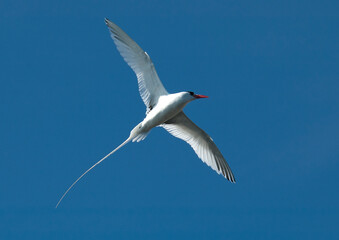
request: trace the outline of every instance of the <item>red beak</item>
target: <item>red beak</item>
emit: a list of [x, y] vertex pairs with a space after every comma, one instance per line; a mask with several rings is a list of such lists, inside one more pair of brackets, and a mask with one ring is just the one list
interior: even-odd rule
[[202, 95], [194, 94], [194, 97], [198, 99], [199, 98], [208, 98], [208, 96]]

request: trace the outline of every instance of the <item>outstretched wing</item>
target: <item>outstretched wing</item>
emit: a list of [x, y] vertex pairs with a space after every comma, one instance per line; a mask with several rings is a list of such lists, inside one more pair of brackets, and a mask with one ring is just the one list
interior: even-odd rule
[[105, 19], [105, 22], [109, 29], [112, 38], [117, 47], [118, 50], [123, 58], [136, 74], [138, 80], [139, 90], [141, 97], [145, 104], [148, 110], [152, 109], [157, 102], [159, 97], [162, 95], [167, 95], [168, 93], [161, 82], [158, 76], [153, 63], [151, 59], [147, 53], [141, 49], [139, 45], [134, 41], [119, 27], [108, 19]]
[[196, 125], [182, 112], [181, 112], [174, 117], [163, 124], [161, 126], [167, 130], [171, 134], [176, 137], [185, 141], [192, 147], [199, 158], [219, 174], [221, 174], [231, 182], [235, 182], [234, 176], [229, 166], [222, 155], [210, 136], [201, 129]]

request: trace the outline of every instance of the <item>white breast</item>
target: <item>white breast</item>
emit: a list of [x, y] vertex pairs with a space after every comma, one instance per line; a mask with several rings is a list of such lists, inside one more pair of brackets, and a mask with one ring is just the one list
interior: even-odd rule
[[143, 121], [143, 127], [151, 129], [152, 128], [161, 124], [170, 119], [180, 112], [188, 102], [184, 99], [182, 97], [182, 93], [177, 93], [175, 94], [171, 94], [163, 96], [160, 97], [157, 104], [149, 113]]

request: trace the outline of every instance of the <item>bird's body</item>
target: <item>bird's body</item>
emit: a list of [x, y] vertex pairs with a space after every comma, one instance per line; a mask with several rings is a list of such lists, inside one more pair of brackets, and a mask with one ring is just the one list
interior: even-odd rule
[[148, 54], [141, 49], [126, 33], [115, 24], [107, 19], [105, 19], [106, 24], [111, 32], [111, 36], [117, 46], [117, 48], [124, 59], [136, 74], [138, 79], [139, 89], [140, 94], [147, 108], [146, 116], [142, 122], [132, 129], [129, 136], [124, 142], [82, 174], [67, 190], [58, 202], [57, 206], [69, 191], [83, 176], [100, 163], [130, 141], [140, 141], [145, 139], [152, 128], [157, 126], [161, 126], [174, 136], [187, 142], [194, 150], [199, 158], [219, 174], [221, 174], [231, 182], [236, 182], [231, 170], [221, 153], [213, 141], [211, 137], [191, 121], [182, 111], [185, 106], [192, 101], [201, 98], [207, 98], [207, 96], [195, 94], [188, 91], [171, 94], [168, 93], [162, 84], [157, 74], [154, 66]]
[[170, 94], [162, 96], [160, 96], [158, 102], [155, 106], [146, 116], [142, 122], [142, 128], [146, 131], [148, 131], [153, 128], [162, 124], [176, 115], [183, 109], [188, 102], [194, 100], [192, 99], [187, 99], [187, 97], [185, 97], [186, 93], [187, 92], [179, 92], [181, 93]]

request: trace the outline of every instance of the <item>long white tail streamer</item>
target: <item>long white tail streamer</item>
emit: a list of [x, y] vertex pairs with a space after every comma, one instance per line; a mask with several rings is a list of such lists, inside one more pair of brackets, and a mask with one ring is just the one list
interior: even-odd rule
[[96, 163], [87, 170], [79, 177], [77, 178], [75, 182], [72, 183], [72, 184], [66, 191], [62, 196], [58, 202], [56, 206], [56, 208], [57, 208], [63, 199], [76, 183], [84, 176], [95, 167], [107, 158], [118, 150], [125, 145], [130, 141], [131, 141], [131, 137], [128, 138], [128, 139], [124, 141], [124, 142], [111, 152], [108, 154], [103, 158]]

